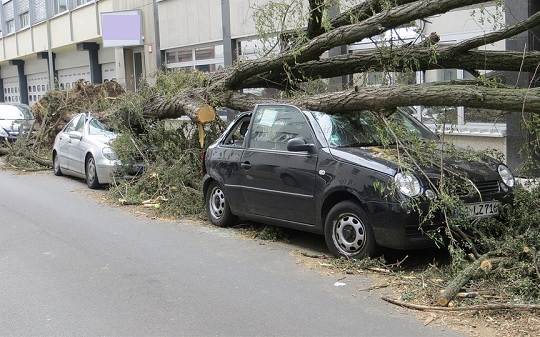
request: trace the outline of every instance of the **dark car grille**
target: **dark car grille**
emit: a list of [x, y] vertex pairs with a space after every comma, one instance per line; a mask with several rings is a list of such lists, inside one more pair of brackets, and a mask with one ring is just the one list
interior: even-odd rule
[[500, 186], [498, 181], [487, 181], [483, 182], [475, 182], [475, 185], [479, 192], [483, 195], [488, 194], [499, 193], [500, 191]]
[[[498, 180], [491, 181], [474, 182], [474, 188], [470, 184], [466, 184], [459, 186], [454, 186], [453, 192], [462, 197], [476, 195], [478, 194], [478, 192], [482, 195], [496, 194], [501, 192], [500, 189], [500, 185]], [[439, 182], [438, 179], [431, 179], [431, 180], [435, 186], [439, 186]]]

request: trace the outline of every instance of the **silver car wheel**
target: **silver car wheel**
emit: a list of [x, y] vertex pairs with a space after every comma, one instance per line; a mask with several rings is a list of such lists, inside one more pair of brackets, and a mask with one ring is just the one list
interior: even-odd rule
[[215, 186], [212, 190], [210, 197], [209, 204], [210, 215], [217, 220], [221, 219], [224, 213], [225, 209], [225, 195], [223, 191], [220, 186]]
[[358, 253], [366, 245], [366, 230], [364, 225], [358, 217], [352, 214], [344, 214], [336, 220], [333, 227], [333, 238], [336, 247], [343, 251], [344, 256], [345, 255]]
[[58, 156], [57, 154], [54, 154], [53, 161], [53, 165], [54, 173], [56, 176], [60, 176], [64, 174], [62, 172], [61, 170], [59, 161]]
[[86, 180], [88, 187], [92, 188], [93, 189], [97, 189], [99, 186], [99, 182], [97, 176], [95, 160], [92, 156], [87, 157], [86, 166]]

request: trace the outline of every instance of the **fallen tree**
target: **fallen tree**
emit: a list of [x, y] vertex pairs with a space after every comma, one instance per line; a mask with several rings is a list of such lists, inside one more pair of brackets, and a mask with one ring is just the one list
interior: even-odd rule
[[[485, 1], [476, 0], [402, 1], [383, 1], [373, 0], [362, 2], [329, 21], [327, 26], [321, 21], [322, 13], [328, 11], [333, 2], [321, 0], [309, 0], [306, 36], [295, 39], [291, 47], [255, 60], [239, 62], [232, 66], [208, 75], [204, 85], [172, 97], [166, 97], [156, 94], [146, 102], [143, 113], [146, 117], [168, 118], [186, 115], [195, 120], [199, 109], [206, 104], [228, 107], [237, 110], [249, 110], [256, 103], [267, 100], [291, 103], [307, 108], [332, 112], [354, 111], [360, 107], [378, 111], [385, 111], [392, 107], [409, 105], [444, 106], [461, 106], [512, 111], [540, 112], [540, 91], [501, 86], [499, 81], [491, 81], [480, 75], [486, 71], [512, 71], [535, 72], [540, 62], [540, 52], [530, 51], [481, 51], [477, 48], [510, 38], [538, 26], [540, 22], [540, 13], [536, 13], [522, 22], [451, 45], [438, 45], [438, 35], [423, 36], [418, 26], [418, 39], [412, 42], [386, 41], [387, 46], [379, 45], [374, 49], [334, 56], [324, 54], [331, 49], [351, 44], [367, 39], [373, 39], [387, 32], [412, 23], [424, 21], [434, 16], [467, 6], [482, 5]], [[478, 76], [477, 81], [457, 81], [441, 84], [385, 85], [320, 95], [313, 95], [301, 85], [317, 79], [377, 71], [386, 72], [409, 72], [448, 68], [464, 69]], [[274, 88], [283, 92], [280, 99], [262, 97], [241, 94], [237, 91], [249, 88]], [[302, 34], [288, 32], [288, 36]]]

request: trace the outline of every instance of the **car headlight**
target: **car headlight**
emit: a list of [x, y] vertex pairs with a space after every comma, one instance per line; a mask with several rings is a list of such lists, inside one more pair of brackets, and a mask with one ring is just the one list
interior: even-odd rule
[[418, 196], [421, 192], [421, 186], [419, 181], [413, 174], [402, 172], [395, 175], [394, 180], [396, 184], [398, 190], [403, 194], [407, 196], [412, 197]]
[[505, 165], [504, 164], [500, 164], [497, 169], [500, 176], [501, 176], [503, 183], [509, 187], [514, 187], [515, 183], [515, 179], [512, 173], [509, 168]]
[[9, 135], [1, 126], [0, 129], [0, 136], [2, 137], [6, 137], [6, 139]]
[[109, 160], [117, 160], [118, 158], [116, 154], [112, 148], [108, 147], [104, 147], [102, 150], [102, 153], [105, 158]]

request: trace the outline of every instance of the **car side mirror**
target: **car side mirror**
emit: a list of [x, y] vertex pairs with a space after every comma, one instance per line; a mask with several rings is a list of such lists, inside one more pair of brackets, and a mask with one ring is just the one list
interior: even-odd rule
[[314, 144], [309, 144], [304, 138], [298, 137], [297, 138], [293, 138], [288, 141], [287, 144], [287, 150], [297, 152], [306, 151], [309, 153], [315, 153], [316, 149]]
[[68, 134], [70, 139], [74, 139], [81, 140], [82, 138], [82, 133], [78, 131], [70, 131]]

